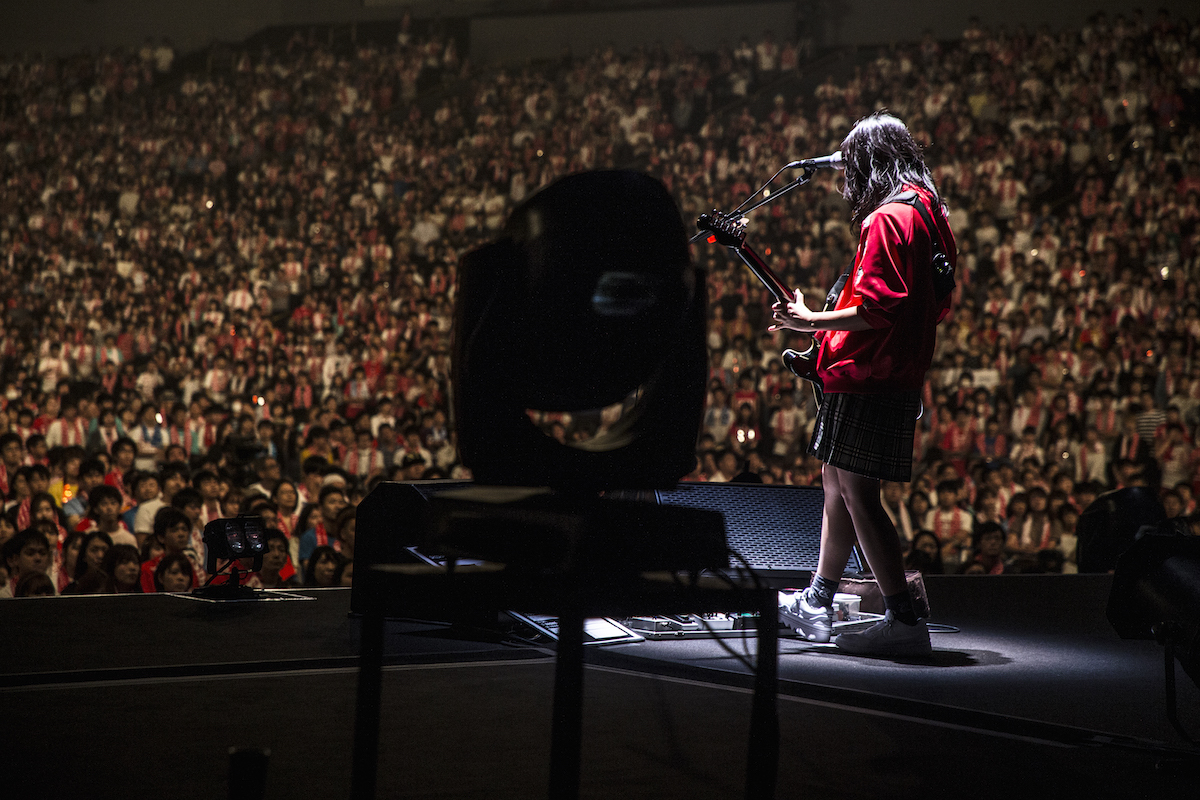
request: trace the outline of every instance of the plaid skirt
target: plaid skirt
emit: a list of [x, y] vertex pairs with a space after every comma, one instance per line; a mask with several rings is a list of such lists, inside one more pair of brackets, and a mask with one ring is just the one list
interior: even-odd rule
[[921, 410], [920, 392], [896, 392], [892, 393], [865, 394], [826, 393], [816, 419], [809, 452], [825, 463], [861, 475], [888, 481], [905, 482], [911, 480], [913, 447], [916, 422]]

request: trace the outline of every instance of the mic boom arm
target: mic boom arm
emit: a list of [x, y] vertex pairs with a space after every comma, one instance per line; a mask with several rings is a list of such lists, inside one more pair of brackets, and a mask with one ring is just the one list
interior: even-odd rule
[[[765, 197], [761, 200], [747, 208], [740, 208], [733, 213], [744, 216], [757, 209], [810, 182], [815, 173], [815, 167], [805, 166], [803, 174], [784, 186], [778, 191]], [[689, 243], [694, 243], [706, 237], [710, 232], [702, 228], [689, 239]], [[787, 165], [783, 169], [788, 169]]]

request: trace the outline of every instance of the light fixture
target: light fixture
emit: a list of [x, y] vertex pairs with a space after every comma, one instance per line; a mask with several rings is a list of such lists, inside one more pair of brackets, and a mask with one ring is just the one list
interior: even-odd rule
[[[241, 586], [242, 572], [256, 572], [261, 570], [265, 549], [264, 526], [261, 516], [239, 516], [232, 518], [222, 518], [211, 521], [205, 527], [202, 537], [206, 552], [205, 568], [209, 575], [208, 582], [196, 593], [215, 599], [237, 599], [249, 593], [253, 595], [253, 590]], [[217, 582], [218, 577], [222, 577], [224, 582]], [[221, 576], [227, 568], [229, 574]]]
[[1129, 639], [1155, 639], [1164, 647], [1167, 717], [1184, 740], [1192, 741], [1176, 717], [1174, 660], [1178, 661], [1193, 682], [1200, 686], [1200, 538], [1188, 535], [1155, 533], [1141, 536], [1117, 561], [1107, 612], [1108, 619], [1120, 636]]

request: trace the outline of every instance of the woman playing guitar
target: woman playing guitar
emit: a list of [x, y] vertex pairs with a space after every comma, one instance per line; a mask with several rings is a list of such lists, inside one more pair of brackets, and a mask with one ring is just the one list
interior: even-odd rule
[[953, 282], [953, 239], [935, 186], [918, 146], [901, 120], [881, 112], [859, 120], [840, 146], [845, 174], [843, 192], [861, 234], [854, 265], [832, 308], [812, 312], [799, 289], [774, 305], [774, 329], [819, 334], [816, 374], [825, 389], [809, 451], [823, 462], [824, 506], [819, 564], [811, 583], [780, 616], [812, 642], [830, 641], [832, 630], [832, 600], [854, 543], [858, 541], [883, 594], [887, 611], [884, 620], [860, 633], [843, 634], [835, 639], [838, 647], [857, 654], [918, 655], [931, 652], [928, 628], [917, 616], [905, 581], [899, 538], [880, 502], [880, 479], [906, 483], [911, 477], [913, 440], [922, 384], [932, 359], [937, 323], [948, 313]]

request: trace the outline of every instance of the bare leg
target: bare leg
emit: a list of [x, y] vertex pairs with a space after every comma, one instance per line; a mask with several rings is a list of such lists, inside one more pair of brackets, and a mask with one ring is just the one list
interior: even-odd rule
[[[903, 558], [898, 535], [893, 524], [883, 509], [879, 493], [880, 481], [826, 465], [822, 481], [829, 470], [837, 473], [837, 484], [841, 490], [841, 499], [852, 523], [851, 532], [855, 534], [883, 595], [890, 596], [905, 591], [907, 587], [903, 569]], [[823, 536], [821, 564], [824, 565], [825, 540]], [[845, 557], [849, 555], [848, 548]]]
[[817, 573], [823, 578], [836, 583], [841, 580], [855, 541], [855, 526], [843, 496], [844, 488], [839, 477], [845, 473], [825, 463], [822, 468], [822, 484], [824, 492], [824, 500], [820, 550]]

